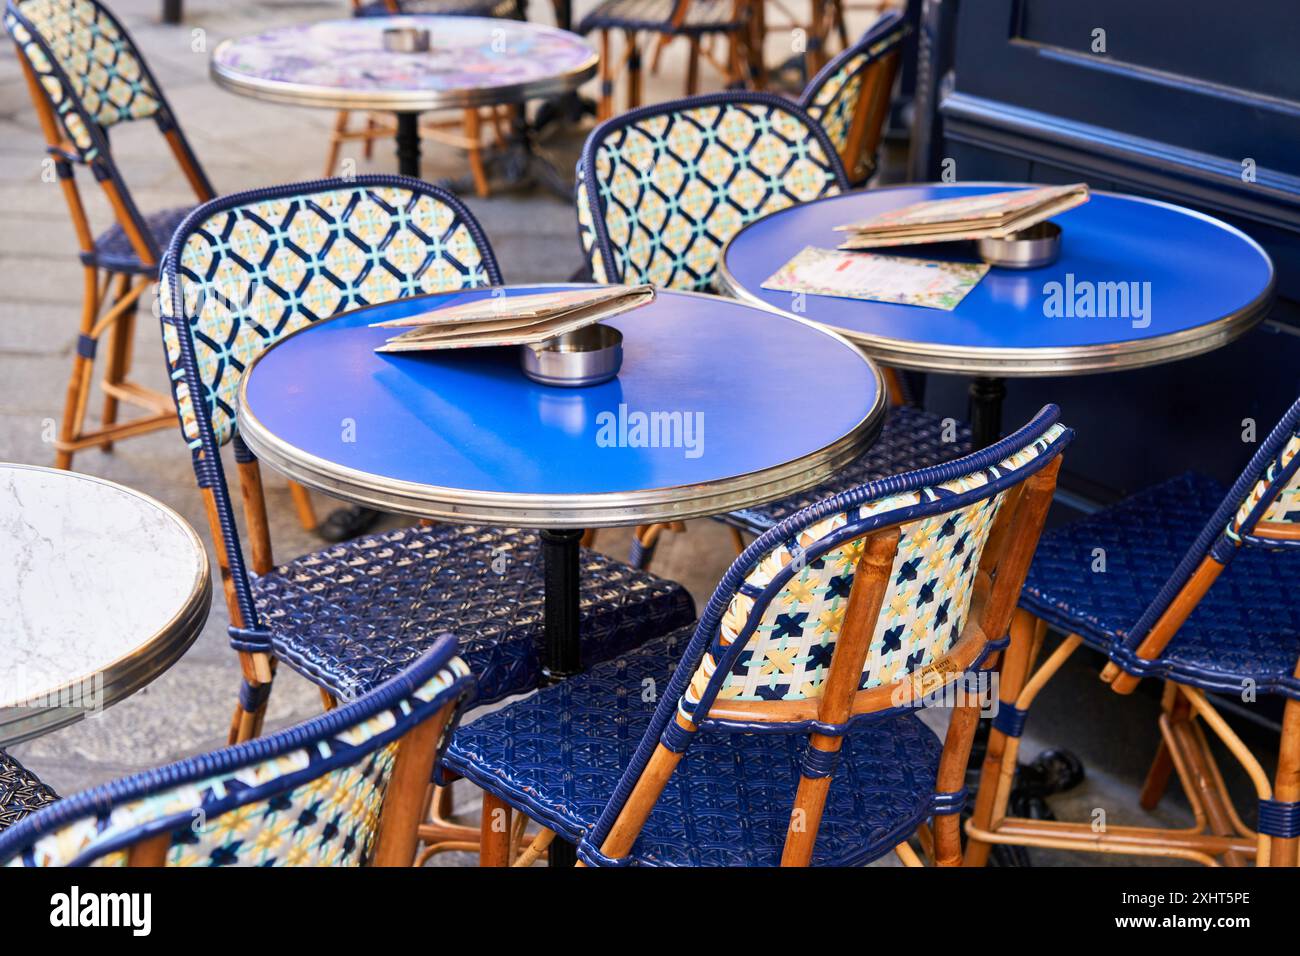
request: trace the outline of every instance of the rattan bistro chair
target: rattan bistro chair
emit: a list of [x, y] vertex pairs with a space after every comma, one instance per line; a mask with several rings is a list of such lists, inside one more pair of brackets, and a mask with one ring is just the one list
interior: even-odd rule
[[445, 634], [408, 667], [350, 705], [261, 739], [190, 758], [101, 786], [49, 805], [0, 834], [0, 866], [304, 866], [411, 866], [425, 790], [436, 758], [474, 684], [468, 668], [456, 655], [457, 641]]
[[[1111, 508], [1045, 534], [1022, 594], [1003, 671], [1001, 708], [990, 740], [970, 830], [969, 861], [983, 863], [993, 843], [1183, 858], [1211, 865], [1220, 862], [1296, 865], [1300, 840], [1300, 604], [1296, 600], [1296, 582], [1300, 580], [1300, 404], [1298, 400], [1260, 447], [1231, 489], [1191, 472], [1130, 497]], [[1061, 822], [1006, 817], [1008, 794], [1026, 712], [1046, 682], [1082, 643], [1104, 652], [1111, 660], [1102, 676], [1117, 693], [1129, 694], [1143, 676], [1165, 680], [1160, 746], [1139, 799], [1146, 809], [1155, 808], [1175, 771], [1194, 813], [1193, 826], [1177, 829]], [[1284, 697], [1281, 742], [1274, 782], [1214, 707], [1207, 693], [1231, 695], [1249, 706], [1259, 693]], [[1259, 796], [1257, 828], [1249, 829], [1233, 806], [1206, 738], [1209, 728], [1245, 769]], [[1030, 677], [1047, 625], [1069, 636]], [[1097, 571], [1099, 555], [1105, 559], [1104, 574]]]
[[[539, 680], [543, 609], [539, 537], [536, 533], [448, 524], [415, 527], [364, 536], [277, 567], [272, 558], [258, 462], [237, 435], [234, 406], [239, 380], [250, 362], [282, 337], [304, 326], [355, 308], [403, 297], [500, 283], [498, 266], [481, 228], [459, 198], [437, 187], [400, 176], [366, 176], [262, 189], [223, 198], [200, 207], [182, 224], [169, 247], [163, 269], [163, 328], [181, 425], [204, 497], [225, 585], [233, 645], [241, 657], [244, 681], [230, 736], [232, 743], [258, 735], [276, 660], [282, 660], [337, 699], [373, 687], [425, 651], [437, 633], [459, 633], [483, 703], [534, 688]], [[581, 610], [585, 660], [597, 661], [678, 626], [694, 614], [685, 590], [592, 552], [583, 552]], [[251, 557], [246, 563], [219, 451], [233, 442]], [[510, 554], [507, 573], [493, 571], [495, 554]]]
[[[726, 244], [743, 226], [768, 213], [845, 190], [847, 183], [842, 164], [825, 131], [798, 106], [774, 94], [737, 92], [713, 94], [639, 109], [602, 124], [591, 133], [580, 156], [576, 186], [579, 236], [593, 278], [598, 282], [647, 283], [666, 288], [713, 292], [719, 256]], [[911, 407], [893, 408], [872, 450], [827, 482], [811, 491], [721, 517], [732, 529], [738, 553], [743, 547], [742, 533], [759, 534], [811, 503], [880, 477], [956, 458], [970, 449], [970, 429]], [[630, 562], [639, 567], [647, 565], [664, 529], [681, 530], [681, 524], [657, 524], [638, 529]]]
[[[162, 92], [136, 46], [112, 13], [95, 0], [8, 0], [4, 23], [14, 42], [46, 142], [49, 159], [61, 185], [79, 243], [84, 276], [84, 302], [72, 372], [55, 446], [57, 467], [69, 468], [75, 452], [98, 445], [108, 450], [115, 441], [161, 428], [174, 420], [170, 397], [127, 380], [137, 300], [156, 278], [162, 248], [189, 207], [145, 214], [136, 206], [112, 154], [108, 133], [117, 124], [143, 119], [154, 120], [200, 202], [214, 193]], [[106, 194], [117, 222], [96, 237], [84, 209], [73, 168], [85, 166]], [[108, 336], [102, 383], [104, 398], [100, 429], [87, 429], [85, 421], [96, 357], [103, 337]], [[118, 421], [120, 402], [142, 407], [148, 414], [129, 421]]]
[[[959, 825], [965, 766], [981, 706], [976, 686], [959, 695], [946, 694], [980, 669], [1003, 640], [1053, 492], [1061, 453], [1072, 437], [1050, 405], [1025, 427], [988, 449], [955, 461], [874, 482], [800, 512], [760, 536], [730, 567], [698, 622], [458, 729], [444, 757], [445, 765], [485, 789], [483, 861], [506, 862], [512, 807], [578, 845], [579, 858], [590, 864], [713, 865], [840, 865], [866, 862], [897, 848], [906, 863], [916, 858], [902, 843], [933, 817], [921, 841], [941, 865], [961, 862]], [[920, 721], [916, 709], [938, 699], [957, 704], [945, 743]]]
[[[655, 61], [665, 43], [680, 36], [689, 44], [685, 94], [692, 97], [698, 93], [700, 60], [707, 59], [722, 76], [726, 87], [736, 87], [744, 81], [747, 68], [748, 0], [605, 0], [578, 24], [577, 31], [582, 34], [598, 33], [600, 46], [600, 96], [596, 118], [603, 120], [615, 115], [615, 75], [624, 68], [627, 74], [627, 110], [641, 106], [642, 84], [642, 35], [651, 34], [657, 38]], [[612, 55], [611, 35], [620, 31], [624, 38], [622, 56], [616, 61]], [[714, 44], [722, 46], [721, 51], [712, 50]]]
[[850, 184], [857, 187], [866, 184], [876, 170], [876, 159], [889, 111], [894, 81], [899, 65], [902, 43], [909, 29], [900, 12], [891, 12], [882, 16], [856, 43], [839, 54], [814, 76], [799, 99], [799, 103], [824, 129], [844, 164]]

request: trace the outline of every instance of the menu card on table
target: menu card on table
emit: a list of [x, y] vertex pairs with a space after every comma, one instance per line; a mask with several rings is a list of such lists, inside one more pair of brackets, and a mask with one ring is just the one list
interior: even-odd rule
[[590, 288], [516, 296], [493, 294], [469, 303], [436, 309], [413, 316], [372, 324], [373, 328], [411, 329], [387, 340], [375, 352], [400, 352], [531, 344], [576, 330], [649, 303], [655, 299], [654, 287], [643, 285]]
[[990, 268], [986, 263], [951, 262], [823, 249], [809, 246], [805, 248], [762, 284], [763, 288], [848, 298], [915, 305], [949, 311], [955, 308]]
[[839, 249], [863, 249], [887, 246], [992, 238], [1004, 238], [1088, 201], [1090, 188], [1084, 182], [1072, 185], [1008, 191], [942, 200], [924, 201], [886, 212], [869, 219], [837, 226], [835, 230], [850, 233]]

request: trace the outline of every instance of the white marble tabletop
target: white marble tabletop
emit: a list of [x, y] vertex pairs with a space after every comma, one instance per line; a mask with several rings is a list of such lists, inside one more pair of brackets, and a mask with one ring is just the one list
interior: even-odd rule
[[211, 580], [206, 552], [192, 528], [177, 513], [140, 492], [88, 475], [31, 466], [0, 463], [0, 628], [0, 747], [36, 736], [101, 710], [153, 680], [183, 654], [200, 632], [211, 604]]

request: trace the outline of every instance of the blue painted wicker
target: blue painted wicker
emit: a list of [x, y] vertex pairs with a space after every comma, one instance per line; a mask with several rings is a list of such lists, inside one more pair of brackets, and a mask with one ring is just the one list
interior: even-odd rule
[[177, 208], [145, 217], [134, 203], [111, 153], [107, 131], [119, 123], [151, 118], [163, 134], [171, 134], [201, 191], [210, 196], [213, 192], [166, 99], [137, 47], [115, 16], [97, 0], [8, 0], [4, 22], [21, 56], [33, 72], [61, 125], [67, 148], [49, 148], [60, 178], [72, 178], [74, 162], [88, 166], [97, 181], [109, 184], [121, 200], [121, 213], [150, 248], [152, 262], [145, 264], [127, 239], [122, 221], [97, 238], [92, 250], [82, 250], [82, 262], [116, 272], [154, 274], [171, 230], [187, 210]]
[[824, 132], [802, 109], [774, 95], [738, 92], [713, 94], [638, 108], [600, 124], [588, 137], [579, 160], [576, 185], [580, 240], [596, 282], [649, 283], [667, 289], [711, 290], [721, 249], [743, 226], [767, 213], [846, 189], [843, 166]]
[[6, 752], [0, 750], [0, 833], [27, 816], [58, 800], [57, 794], [34, 774]]
[[[226, 866], [365, 865], [371, 859], [396, 753], [403, 736], [450, 705], [456, 709], [472, 691], [473, 679], [466, 664], [456, 656], [456, 638], [443, 634], [420, 659], [363, 698], [305, 723], [262, 738], [128, 777], [59, 801], [0, 834], [0, 866], [124, 865], [131, 846], [161, 834], [170, 834], [166, 864], [182, 866]], [[454, 711], [443, 732], [444, 741], [455, 720]]]
[[[657, 698], [645, 690], [666, 688], [694, 630], [689, 626], [459, 728], [446, 754], [446, 766], [503, 798], [573, 843], [589, 838], [652, 721]], [[773, 866], [780, 858], [807, 741], [795, 735], [697, 734], [643, 829], [635, 850], [635, 861], [642, 865]], [[815, 865], [850, 865], [866, 862], [893, 848], [931, 814], [934, 783], [941, 747], [939, 739], [915, 715], [901, 715], [847, 737], [821, 824]]]
[[[367, 176], [279, 187], [230, 196], [202, 206], [182, 224], [168, 250], [163, 271], [163, 327], [179, 414], [200, 486], [213, 491], [236, 602], [231, 642], [239, 651], [270, 652], [333, 693], [349, 696], [373, 686], [425, 651], [436, 633], [457, 632], [487, 700], [536, 687], [543, 634], [541, 568], [538, 537], [530, 533], [447, 525], [367, 536], [303, 557], [252, 579], [243, 556], [219, 447], [234, 438], [237, 459], [252, 460], [235, 433], [234, 393], [247, 364], [286, 333], [346, 310], [411, 294], [499, 283], [496, 260], [476, 221], [457, 197], [419, 181], [393, 176]], [[581, 610], [585, 660], [595, 661], [690, 621], [692, 601], [683, 588], [585, 551]], [[499, 554], [510, 555], [505, 575], [493, 570]], [[255, 705], [259, 696], [245, 684], [245, 701]]]
[[[864, 862], [889, 850], [931, 813], [952, 813], [955, 798], [934, 792], [940, 743], [905, 706], [885, 707], [832, 726], [807, 717], [742, 719], [713, 713], [714, 700], [736, 699], [733, 676], [781, 670], [782, 701], [806, 700], [821, 693], [814, 671], [830, 660], [862, 537], [881, 528], [901, 525], [902, 536], [861, 686], [900, 685], [944, 656], [970, 603], [970, 570], [978, 564], [989, 524], [1010, 489], [1049, 464], [1073, 437], [1049, 407], [1024, 429], [979, 453], [945, 464], [872, 482], [793, 515], [755, 540], [727, 571], [696, 625], [605, 663], [591, 672], [487, 715], [456, 733], [445, 757], [445, 765], [578, 843], [582, 859], [597, 864], [713, 863], [771, 865], [779, 861], [798, 775], [811, 767], [803, 734], [815, 732], [844, 738], [827, 809], [827, 830], [820, 832], [813, 860], [824, 863]], [[658, 745], [685, 754], [627, 860], [607, 860], [598, 851]], [[991, 635], [971, 666], [976, 668], [1003, 635]], [[816, 619], [800, 609], [816, 601]], [[683, 718], [698, 729], [685, 732]]]
[[[799, 98], [799, 104], [824, 129], [842, 160], [854, 183], [865, 183], [875, 171], [876, 156], [851, 157], [847, 155], [852, 127], [860, 105], [869, 71], [887, 57], [897, 52], [909, 29], [900, 11], [891, 11], [880, 17], [859, 40], [832, 59], [813, 77]], [[884, 90], [886, 104], [890, 91]]]
[[[1300, 655], [1300, 616], [1291, 585], [1300, 573], [1300, 540], [1266, 537], [1270, 522], [1286, 526], [1300, 520], [1296, 502], [1300, 461], [1300, 401], [1296, 402], [1262, 444], [1230, 490], [1203, 476], [1187, 474], [1140, 493], [1113, 507], [1044, 535], [1022, 596], [1022, 606], [1065, 633], [1076, 633], [1132, 674], [1167, 678], [1208, 690], [1240, 692], [1246, 679], [1254, 682], [1259, 691], [1300, 698], [1300, 682], [1294, 675]], [[1207, 556], [1228, 566], [1160, 655], [1148, 661], [1137, 656], [1136, 649]], [[1093, 572], [1097, 548], [1104, 549], [1106, 573]]]

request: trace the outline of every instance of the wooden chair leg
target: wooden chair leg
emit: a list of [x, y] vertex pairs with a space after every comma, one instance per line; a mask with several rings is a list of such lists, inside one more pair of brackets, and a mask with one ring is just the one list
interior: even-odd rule
[[464, 111], [464, 131], [468, 144], [468, 158], [476, 194], [481, 198], [486, 198], [491, 194], [484, 164], [481, 142], [481, 119], [477, 108], [471, 108]]
[[[71, 467], [73, 452], [69, 446], [75, 439], [81, 430], [90, 383], [92, 361], [78, 350], [74, 356], [72, 369], [65, 394], [65, 404], [58, 437], [59, 444], [56, 449], [55, 467], [63, 470]], [[87, 336], [92, 332], [98, 312], [101, 294], [98, 271], [92, 267], [85, 267], [84, 274], [83, 310], [79, 331], [80, 336]]]
[[[1275, 776], [1274, 799], [1281, 802], [1300, 802], [1300, 701], [1292, 698], [1287, 700], [1284, 710], [1277, 772]], [[1294, 837], [1289, 838], [1271, 837], [1270, 865], [1293, 867], [1300, 865], [1300, 838]], [[1300, 666], [1296, 673], [1300, 677]]]
[[[1010, 744], [1006, 735], [997, 729], [991, 729], [982, 766], [971, 819], [971, 825], [985, 831], [1006, 813], [1006, 801], [999, 801], [999, 784], [1004, 775], [1004, 762], [1008, 759], [1015, 761], [1017, 746]], [[1010, 645], [1003, 653], [999, 677], [999, 707], [1014, 706], [1030, 667], [1036, 620], [1028, 612], [1016, 610], [1010, 628]], [[965, 862], [969, 866], [984, 866], [992, 846], [972, 836], [968, 839]]]
[[[937, 779], [937, 792], [948, 793], [961, 791], [980, 714], [979, 701], [965, 702], [955, 709], [948, 730]], [[959, 866], [962, 862], [959, 813], [936, 814], [934, 821], [935, 862], [937, 866]]]
[[626, 40], [628, 47], [627, 69], [628, 73], [628, 98], [627, 109], [631, 110], [641, 105], [642, 77], [641, 56], [635, 31], [626, 31]]
[[313, 503], [308, 490], [295, 482], [290, 482], [289, 487], [291, 496], [299, 522], [305, 530], [314, 530], [318, 523]]
[[692, 96], [698, 94], [699, 80], [700, 42], [697, 36], [692, 35], [688, 38], [689, 48], [686, 80], [685, 95]]
[[[1168, 744], [1162, 736], [1139, 795], [1139, 805], [1147, 811], [1155, 810], [1166, 790], [1174, 769], [1174, 762]], [[1179, 697], [1176, 687], [1166, 682], [1163, 697], [1162, 706], [1166, 714], [1171, 714]]]
[[373, 158], [373, 145], [374, 141], [377, 137], [376, 132], [378, 128], [378, 124], [372, 115], [368, 114], [366, 122], [366, 136], [363, 142], [363, 157], [368, 161]]
[[599, 97], [597, 111], [597, 121], [602, 122], [613, 115], [614, 73], [611, 53], [610, 30], [600, 32]]
[[509, 865], [509, 860], [511, 832], [511, 807], [493, 794], [484, 790], [480, 831], [480, 867], [504, 867]]
[[340, 110], [336, 115], [333, 132], [330, 139], [323, 176], [329, 178], [334, 176], [340, 154], [342, 144], [346, 135], [350, 113], [345, 110]]
[[[133, 304], [113, 323], [109, 331], [108, 346], [103, 381], [106, 387], [100, 427], [107, 427], [117, 423], [119, 401], [112, 388], [121, 384], [126, 375], [131, 341], [134, 333], [134, 322], [136, 309]], [[120, 302], [131, 289], [131, 278], [127, 273], [120, 277], [113, 304]], [[102, 448], [105, 452], [111, 451], [113, 443], [108, 441], [103, 443]]]

